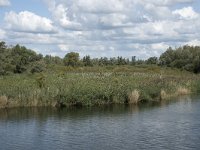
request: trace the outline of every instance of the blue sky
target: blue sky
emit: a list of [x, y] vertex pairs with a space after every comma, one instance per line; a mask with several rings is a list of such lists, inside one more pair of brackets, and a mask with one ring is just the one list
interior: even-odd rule
[[196, 0], [108, 0], [34, 0], [0, 0], [0, 41], [4, 41], [9, 45], [22, 44], [32, 49], [39, 53], [45, 54], [56, 55], [63, 57], [67, 53], [71, 51], [79, 52], [81, 56], [90, 55], [93, 57], [109, 57], [120, 56], [127, 57], [135, 56], [141, 59], [145, 59], [151, 56], [158, 56], [166, 50], [169, 46], [176, 47], [187, 44], [190, 45], [200, 45], [200, 1]]

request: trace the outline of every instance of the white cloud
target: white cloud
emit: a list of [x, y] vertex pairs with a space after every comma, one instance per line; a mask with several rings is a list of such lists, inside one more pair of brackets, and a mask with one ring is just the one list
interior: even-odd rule
[[8, 0], [0, 0], [0, 6], [6, 6], [10, 5], [10, 1]]
[[106, 29], [109, 27], [114, 27], [133, 26], [134, 23], [148, 22], [150, 21], [163, 20], [172, 18], [172, 14], [170, 9], [165, 6], [158, 6], [151, 2], [153, 1], [130, 0], [101, 0], [102, 1], [96, 0], [73, 0], [64, 1], [60, 0], [56, 1], [55, 0], [49, 1], [45, 0], [48, 5], [48, 8], [52, 15], [55, 21], [62, 27], [69, 30], [81, 30], [102, 29]]
[[88, 54], [94, 57], [98, 57], [105, 56], [109, 57], [121, 55], [125, 57], [137, 56], [139, 58], [146, 58], [152, 56], [158, 56], [170, 46], [178, 46], [183, 45], [186, 43], [197, 43], [200, 41], [195, 39], [200, 39], [200, 26], [198, 10], [194, 11], [193, 7], [189, 6], [192, 2], [196, 2], [192, 0], [108, 0], [45, 0], [51, 15], [51, 20], [37, 15], [27, 11], [16, 13], [11, 11], [5, 15], [5, 26], [10, 30], [6, 30], [7, 28], [3, 28], [2, 33], [7, 37], [8, 41], [12, 41], [13, 43], [30, 44], [46, 54], [57, 54], [60, 56], [64, 56], [67, 52], [72, 51], [79, 52], [81, 56]]
[[155, 5], [161, 6], [172, 5], [178, 3], [189, 3], [195, 1], [193, 0], [152, 0], [154, 1], [150, 0], [140, 0], [143, 2], [147, 3], [151, 3]]
[[147, 14], [151, 15], [154, 20], [163, 20], [170, 19], [171, 17], [171, 11], [168, 7], [164, 6], [157, 6], [151, 3], [147, 3], [143, 4], [144, 8], [144, 12], [149, 13]]
[[0, 40], [3, 40], [6, 36], [6, 32], [4, 30], [0, 29]]
[[179, 24], [178, 22], [168, 21], [155, 21], [153, 22], [143, 23], [135, 25], [135, 27], [129, 28], [124, 28], [123, 31], [123, 37], [128, 37], [128, 38], [133, 40], [137, 42], [148, 43], [154, 43], [160, 41], [170, 40], [173, 41], [178, 36], [176, 31], [175, 30]]
[[180, 16], [180, 18], [185, 19], [197, 19], [199, 15], [199, 14], [194, 11], [192, 7], [183, 7], [185, 8], [175, 10], [174, 12], [173, 10], [173, 14], [176, 15]]
[[[8, 31], [6, 32], [7, 38], [8, 39], [6, 40], [11, 41], [11, 43], [29, 44], [32, 43], [30, 44], [41, 45], [48, 45], [58, 43], [63, 40], [57, 37], [53, 36], [54, 34], [33, 33], [23, 32], [18, 32]], [[11, 37], [12, 37], [12, 39], [8, 38]]]
[[102, 26], [109, 27], [117, 27], [124, 26], [128, 26], [132, 25], [132, 24], [129, 19], [127, 15], [123, 14], [118, 14], [112, 13], [114, 14], [109, 14], [100, 18], [99, 21], [100, 19], [100, 23]]
[[60, 44], [57, 46], [61, 49], [59, 50], [66, 52], [70, 50], [68, 45], [64, 44]]
[[191, 40], [191, 41], [184, 43], [187, 45], [196, 46], [200, 46], [200, 40], [194, 39], [196, 40]]
[[7, 13], [6, 14], [4, 18], [5, 22], [7, 23], [7, 27], [15, 31], [25, 32], [40, 33], [50, 33], [55, 32], [55, 27], [54, 29], [53, 23], [50, 19], [43, 17], [37, 15], [31, 12], [27, 11], [23, 11], [18, 13], [18, 14], [12, 11], [11, 11]]
[[82, 10], [86, 12], [97, 13], [111, 13], [123, 11], [125, 7], [124, 2], [120, 0], [108, 0], [110, 1], [106, 0], [78, 0], [77, 3], [77, 7], [78, 7]]
[[[129, 24], [130, 25], [132, 21], [136, 21], [147, 20], [147, 19], [141, 16], [139, 18], [139, 12], [135, 12], [135, 5], [133, 5], [133, 1], [129, 0], [123, 0], [125, 1], [117, 0], [109, 0], [111, 1], [104, 0], [98, 1], [100, 0], [77, 0], [71, 1], [73, 0], [65, 1], [49, 1], [45, 0], [48, 5], [49, 10], [51, 13], [55, 21], [62, 27], [69, 30], [87, 30], [103, 28], [111, 27], [122, 26]], [[136, 15], [130, 15], [134, 13]]]
[[[163, 53], [169, 46], [167, 44], [163, 43], [156, 43], [152, 44], [130, 44], [129, 47], [134, 50], [132, 51], [130, 51], [129, 54], [131, 56], [136, 56], [138, 58], [148, 59], [150, 57], [154, 56], [159, 57], [161, 53]], [[142, 56], [144, 57], [141, 57]]]
[[[56, 6], [52, 9], [54, 19], [63, 27], [65, 28], [79, 30], [81, 28], [81, 24], [77, 22], [73, 21], [72, 22], [68, 16], [68, 12], [67, 14], [68, 9], [61, 4], [60, 4]], [[75, 14], [73, 17], [75, 18]]]
[[152, 49], [160, 51], [166, 50], [166, 49], [170, 46], [164, 43], [154, 43], [156, 44], [152, 44], [151, 47]]

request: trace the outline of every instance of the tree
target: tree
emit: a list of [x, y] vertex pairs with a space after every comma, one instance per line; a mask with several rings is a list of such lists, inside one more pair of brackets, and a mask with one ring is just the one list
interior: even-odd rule
[[34, 63], [31, 69], [31, 73], [39, 73], [44, 71], [46, 67], [44, 62], [43, 61], [39, 61], [39, 62]]
[[87, 55], [83, 57], [83, 62], [84, 66], [92, 66], [92, 63], [89, 55]]
[[180, 47], [173, 50], [172, 48], [167, 49], [167, 51], [163, 53], [160, 57], [160, 64], [161, 66], [165, 66], [182, 69], [196, 73], [199, 73], [200, 71], [200, 47], [198, 46], [194, 46], [196, 47], [185, 45], [187, 46]]
[[46, 64], [50, 64], [51, 62], [51, 60], [52, 56], [50, 55], [46, 55], [44, 58], [44, 60]]
[[193, 70], [195, 73], [199, 73], [200, 71], [200, 56], [196, 56], [194, 60], [193, 61], [193, 68], [194, 66]]
[[147, 59], [146, 63], [149, 64], [157, 64], [158, 62], [158, 58], [156, 57], [149, 57], [151, 58]]
[[0, 44], [0, 53], [4, 52], [4, 51], [7, 47], [5, 42], [1, 41]]
[[16, 66], [14, 72], [17, 73], [21, 73], [25, 72], [28, 68], [28, 66], [29, 64], [40, 60], [41, 58], [41, 56], [37, 55], [35, 51], [30, 50], [23, 46], [20, 46], [18, 43], [17, 45], [13, 47], [11, 53], [13, 60], [12, 59], [12, 64]]
[[165, 66], [166, 66], [170, 67], [172, 62], [176, 59], [175, 56], [174, 50], [170, 47], [169, 47], [166, 52], [163, 53], [160, 57], [160, 65]]
[[67, 54], [66, 54], [63, 60], [65, 65], [67, 66], [71, 66], [74, 67], [79, 65], [79, 53], [71, 52]]
[[6, 75], [13, 72], [13, 71], [15, 67], [15, 66], [11, 64], [11, 63], [13, 59], [13, 57], [11, 57], [11, 49], [7, 47], [5, 42], [1, 41], [3, 42], [0, 42], [0, 75]]
[[127, 63], [125, 58], [121, 57], [118, 56], [117, 59], [117, 65], [126, 65]]
[[117, 59], [115, 57], [111, 57], [109, 61], [109, 65], [113, 65], [112, 66], [117, 64]]
[[135, 65], [136, 63], [136, 56], [132, 56], [131, 63], [131, 65]]
[[62, 58], [61, 58], [57, 56], [46, 55], [43, 59], [46, 64], [54, 64], [55, 66], [55, 64], [59, 65], [63, 65], [63, 61]]

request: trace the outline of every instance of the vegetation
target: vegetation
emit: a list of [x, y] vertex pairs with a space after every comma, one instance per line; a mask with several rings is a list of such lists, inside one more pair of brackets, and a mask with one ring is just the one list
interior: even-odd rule
[[66, 54], [66, 55], [63, 60], [64, 61], [64, 65], [69, 66], [70, 66], [74, 67], [79, 65], [79, 54], [74, 52], [73, 52]]
[[49, 106], [51, 105], [60, 107], [66, 105], [84, 105], [89, 106], [94, 105], [120, 103], [125, 104], [135, 104], [145, 102], [156, 102], [173, 97], [185, 94], [200, 92], [200, 79], [198, 74], [194, 74], [193, 72], [198, 73], [200, 67], [199, 52], [200, 48], [186, 46], [173, 50], [170, 48], [158, 58], [156, 57], [152, 57], [146, 60], [137, 60], [134, 55], [131, 60], [122, 57], [112, 58], [96, 58], [92, 59], [88, 55], [80, 59], [79, 54], [73, 52], [66, 54], [65, 58], [53, 57], [48, 55], [44, 57], [40, 54], [37, 54], [33, 51], [19, 45], [12, 47], [7, 47], [5, 42], [0, 42], [0, 107], [34, 106]]
[[[188, 92], [195, 92], [196, 81], [198, 80], [198, 76], [189, 73], [176, 70], [166, 69], [162, 69], [159, 67], [142, 68], [134, 67], [120, 68], [106, 69], [102, 67], [98, 71], [88, 72], [92, 68], [87, 68], [85, 73], [81, 68], [71, 71], [67, 71], [64, 73], [57, 73], [53, 71], [49, 72], [36, 74], [7, 76], [2, 76], [0, 80], [0, 95], [2, 95], [1, 99], [7, 100], [4, 106], [47, 106], [51, 105], [55, 106], [59, 104], [68, 105], [94, 105], [118, 103], [131, 103], [131, 104], [150, 101], [158, 101], [182, 94], [188, 94]], [[160, 79], [160, 74], [155, 72], [163, 72], [164, 75]], [[134, 72], [139, 70], [142, 72]], [[155, 71], [148, 71], [153, 70]]]
[[88, 67], [111, 66], [124, 66], [147, 65], [158, 65], [162, 67], [167, 67], [176, 68], [196, 73], [200, 73], [200, 47], [198, 46], [192, 47], [194, 46], [185, 46], [174, 49], [173, 50], [170, 46], [159, 58], [155, 57], [151, 57], [146, 60], [136, 60], [136, 56], [132, 56], [131, 60], [128, 58], [119, 57], [115, 58], [116, 57], [110, 58], [105, 57], [97, 58], [92, 58], [88, 55], [84, 56], [81, 60], [78, 53], [73, 52], [67, 53], [63, 59], [57, 56], [54, 57], [47, 54], [44, 58], [42, 54], [37, 54], [33, 51], [23, 46], [18, 45], [11, 47], [7, 47], [6, 42], [0, 42], [0, 75], [6, 75], [14, 73], [17, 74], [32, 72], [30, 73], [36, 73], [41, 72], [49, 68], [49, 66], [54, 65], [65, 67], [63, 66], [79, 67], [90, 66]]
[[0, 75], [7, 75], [13, 73], [23, 73], [32, 69], [32, 66], [34, 63], [42, 61], [43, 56], [40, 53], [39, 55], [34, 52], [35, 51], [30, 50], [23, 46], [17, 45], [11, 48], [7, 48], [5, 42], [0, 42]]
[[184, 70], [191, 71], [189, 72], [199, 73], [200, 71], [200, 47], [198, 46], [193, 47], [189, 46], [185, 45], [187, 46], [180, 47], [174, 50], [171, 47], [167, 49], [167, 51], [163, 53], [160, 57], [160, 64], [161, 66], [165, 66], [174, 68], [178, 68]]

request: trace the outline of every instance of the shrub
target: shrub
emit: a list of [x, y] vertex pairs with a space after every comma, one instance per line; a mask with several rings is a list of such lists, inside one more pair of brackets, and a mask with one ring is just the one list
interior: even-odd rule
[[39, 73], [44, 71], [46, 67], [45, 63], [43, 61], [39, 61], [39, 62], [34, 63], [32, 66], [31, 70], [30, 70], [32, 74], [35, 73]]

